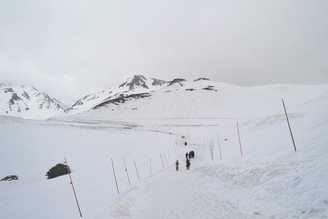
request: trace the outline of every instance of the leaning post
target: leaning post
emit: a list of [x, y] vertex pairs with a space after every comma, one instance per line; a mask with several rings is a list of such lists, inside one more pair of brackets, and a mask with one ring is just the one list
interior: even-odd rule
[[293, 135], [289, 120], [287, 112], [284, 101], [282, 98], [282, 103], [283, 105], [286, 118], [288, 124], [289, 130], [292, 140], [294, 148], [295, 153], [297, 150], [296, 151], [296, 146]]
[[66, 157], [64, 158], [65, 160], [66, 168], [67, 168], [70, 181], [70, 185], [71, 184], [75, 199], [78, 209], [80, 216], [81, 218], [82, 216], [81, 210], [80, 208], [77, 197], [73, 182], [70, 172], [71, 172], [67, 162]]
[[123, 157], [123, 158], [125, 170], [127, 177], [129, 185], [131, 186], [131, 182], [129, 176], [126, 164], [124, 156]]
[[219, 135], [217, 131], [217, 134], [218, 144], [220, 156], [220, 160], [222, 160], [222, 156], [221, 149]]
[[111, 158], [111, 160], [113, 172], [114, 177], [115, 181], [118, 194], [119, 194], [119, 189], [117, 180], [114, 166], [113, 158]]
[[237, 121], [237, 129], [239, 142], [240, 148], [241, 156], [243, 156], [242, 146], [240, 137], [239, 126]]

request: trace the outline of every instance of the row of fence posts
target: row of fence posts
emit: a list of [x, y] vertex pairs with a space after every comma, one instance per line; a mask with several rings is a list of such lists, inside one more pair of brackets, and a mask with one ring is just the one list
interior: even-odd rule
[[[113, 173], [115, 181], [117, 192], [119, 195], [119, 190], [116, 174], [114, 165], [113, 158], [111, 158], [111, 161]], [[130, 178], [128, 172], [127, 165], [126, 167], [125, 157], [123, 157], [124, 166], [128, 181], [128, 182], [131, 187], [131, 183]], [[134, 160], [134, 164], [136, 172], [138, 179], [139, 181], [140, 179], [139, 173], [136, 162]]]
[[[236, 124], [237, 128], [237, 132], [239, 144], [239, 148], [241, 156], [243, 156], [243, 152], [241, 139], [240, 134], [238, 121]], [[222, 156], [221, 145], [219, 136], [219, 132], [215, 133], [217, 134], [218, 148], [220, 160], [222, 160]], [[214, 160], [214, 142], [212, 139], [209, 143], [210, 148], [210, 152], [212, 160]]]
[[[82, 217], [82, 214], [80, 206], [78, 200], [76, 192], [71, 174], [70, 168], [69, 168], [66, 157], [65, 157], [63, 162], [66, 166], [68, 173], [69, 178], [72, 189], [79, 213], [80, 217]], [[118, 194], [120, 193], [117, 179], [115, 170], [113, 158], [111, 158], [111, 161], [113, 174], [115, 181], [116, 189]], [[128, 182], [131, 187], [131, 183], [129, 175], [128, 170], [125, 159], [125, 157], [123, 157], [124, 169], [126, 173]], [[164, 161], [168, 165], [168, 161], [165, 152], [164, 155], [160, 154], [160, 158], [162, 165], [163, 168], [165, 168]], [[175, 144], [173, 147], [176, 155], [180, 150], [179, 145], [180, 147], [180, 141], [176, 139]], [[138, 180], [140, 180], [140, 177], [136, 161], [133, 161], [137, 176]], [[150, 177], [152, 174], [152, 157], [150, 157], [150, 169], [149, 167], [150, 173], [149, 171]], [[170, 151], [168, 147], [168, 159], [170, 159]]]
[[[285, 104], [283, 99], [282, 98], [282, 103], [286, 120], [288, 127], [289, 131], [292, 141], [295, 153], [297, 151], [295, 142], [293, 134], [289, 120], [288, 115]], [[239, 147], [241, 156], [243, 156], [243, 150], [241, 138], [239, 127], [239, 124], [237, 120], [236, 124], [237, 134], [238, 135]], [[214, 160], [214, 142], [212, 139], [209, 143], [210, 147], [210, 151], [212, 160]], [[219, 132], [217, 132], [217, 137], [218, 145], [220, 160], [222, 160], [222, 154], [220, 140], [219, 136]], [[208, 138], [207, 141], [208, 143]]]
[[[63, 162], [66, 166], [68, 173], [70, 183], [72, 187], [72, 189], [77, 207], [79, 212], [80, 217], [82, 217], [82, 214], [80, 206], [78, 200], [76, 192], [71, 174], [71, 171], [68, 165], [68, 163], [66, 157], [65, 157]], [[113, 174], [115, 181], [116, 189], [118, 194], [120, 193], [117, 179], [115, 170], [113, 158], [111, 158], [111, 161]], [[129, 176], [128, 169], [126, 163], [125, 158], [123, 155], [124, 170], [126, 173], [128, 182], [131, 187], [131, 181]], [[181, 141], [176, 139], [175, 144], [173, 147], [176, 155], [177, 155], [180, 150], [179, 145], [180, 147]], [[160, 154], [160, 158], [162, 165], [163, 168], [165, 168], [164, 161], [168, 166], [168, 162], [165, 152], [164, 155]], [[138, 180], [140, 180], [140, 177], [136, 161], [133, 161], [136, 173]], [[150, 173], [149, 171], [150, 177], [152, 174], [152, 157], [150, 157], [150, 169], [149, 167]], [[168, 159], [170, 159], [170, 150], [168, 147]]]
[[[113, 174], [115, 181], [117, 192], [119, 195], [119, 188], [115, 170], [113, 158], [111, 158], [111, 162], [112, 166]], [[165, 152], [162, 156], [162, 152], [159, 157], [162, 165], [163, 170], [165, 167], [164, 160], [167, 166], [168, 165], [168, 161]], [[125, 157], [123, 157], [124, 166], [127, 177], [128, 182], [131, 187], [131, 183], [129, 175], [127, 166], [125, 161]], [[174, 149], [176, 156], [179, 151], [180, 151], [179, 144], [180, 146], [180, 141], [176, 140], [176, 144], [174, 145]], [[151, 177], [152, 173], [152, 157], [150, 157], [149, 164], [149, 174]], [[138, 170], [136, 161], [133, 161], [138, 179], [139, 181], [140, 179], [139, 172]], [[168, 148], [168, 159], [170, 159], [170, 155], [169, 150]]]

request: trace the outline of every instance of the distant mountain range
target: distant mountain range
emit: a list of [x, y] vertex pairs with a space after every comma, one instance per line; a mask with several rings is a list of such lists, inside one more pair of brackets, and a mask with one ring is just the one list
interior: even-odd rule
[[[81, 112], [86, 111], [91, 109], [95, 109], [108, 104], [116, 104], [127, 101], [132, 98], [137, 98], [149, 96], [151, 92], [154, 92], [163, 88], [172, 86], [176, 85], [183, 86], [183, 83], [187, 81], [184, 79], [175, 79], [171, 81], [166, 81], [158, 79], [152, 78], [148, 78], [142, 75], [134, 75], [125, 82], [121, 84], [100, 92], [88, 95], [77, 101], [68, 111]], [[199, 80], [210, 80], [208, 79], [196, 79]]]
[[[0, 85], [0, 114], [26, 118], [41, 119], [53, 117], [64, 119], [94, 119], [98, 120], [107, 119], [134, 120], [132, 119], [201, 118], [214, 118], [249, 117], [256, 118], [270, 114], [281, 113], [281, 99], [284, 97], [289, 105], [299, 105], [319, 99], [328, 95], [328, 85], [318, 85], [314, 86], [298, 85], [271, 85], [252, 87], [242, 87], [230, 84], [221, 83], [212, 81], [206, 78], [200, 78], [190, 81], [179, 78], [169, 81], [146, 77], [141, 75], [134, 75], [123, 83], [105, 90], [85, 96], [74, 103], [71, 107], [67, 108], [59, 101], [36, 89], [28, 86]], [[254, 105], [261, 108], [255, 110]]]
[[36, 89], [36, 88], [24, 85], [0, 84], [0, 115], [16, 116], [19, 117], [37, 119], [43, 119], [48, 118], [57, 114], [63, 113], [67, 108], [64, 104], [54, 98], [52, 98], [47, 94]]
[[113, 87], [109, 89], [104, 90], [100, 92], [88, 95], [77, 101], [69, 110], [69, 111], [73, 110], [75, 112], [80, 112], [88, 110], [98, 106], [108, 101], [126, 97], [134, 94], [147, 93], [158, 89], [169, 84], [169, 82], [152, 78], [147, 78], [141, 75], [135, 75], [127, 80], [127, 81], [119, 85]]

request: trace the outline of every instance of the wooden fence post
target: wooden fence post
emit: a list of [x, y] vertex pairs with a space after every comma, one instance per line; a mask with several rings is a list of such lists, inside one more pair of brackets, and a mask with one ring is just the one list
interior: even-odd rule
[[126, 175], [127, 173], [127, 177], [130, 187], [131, 185], [131, 184], [128, 172], [125, 160], [124, 156], [123, 158], [124, 164]]
[[65, 160], [66, 168], [67, 168], [70, 181], [70, 185], [71, 184], [75, 199], [78, 209], [80, 216], [81, 218], [82, 216], [81, 210], [80, 208], [77, 197], [73, 182], [70, 172], [71, 172], [67, 162], [66, 157], [64, 158]]
[[238, 136], [240, 148], [241, 156], [243, 156], [242, 146], [240, 137], [239, 126], [237, 121], [237, 126]]
[[219, 148], [220, 160], [222, 160], [222, 156], [221, 152], [220, 141], [218, 132], [217, 132], [218, 146]]
[[115, 181], [118, 194], [119, 194], [119, 189], [116, 176], [114, 166], [113, 160], [111, 157], [111, 160], [113, 172], [114, 177]]
[[213, 155], [214, 146], [211, 141], [210, 144], [210, 149], [212, 161], [214, 160], [214, 155], [213, 157], [214, 153]]
[[297, 150], [296, 151], [296, 146], [293, 135], [292, 130], [290, 125], [289, 120], [287, 113], [287, 112], [283, 98], [282, 100], [283, 106], [286, 118], [288, 124], [289, 130], [292, 140], [294, 148], [295, 153]]
[[164, 164], [161, 153], [160, 155], [161, 161], [163, 167], [164, 169]]
[[138, 179], [139, 181], [140, 179], [137, 167], [135, 160], [134, 163], [137, 175]]

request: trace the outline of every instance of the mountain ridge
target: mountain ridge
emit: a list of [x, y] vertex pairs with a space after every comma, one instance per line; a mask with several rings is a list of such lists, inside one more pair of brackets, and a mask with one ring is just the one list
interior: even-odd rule
[[34, 87], [26, 85], [20, 85], [0, 83], [0, 114], [2, 115], [15, 116], [25, 118], [31, 118], [44, 119], [55, 115], [59, 113], [63, 113], [67, 108], [66, 106], [56, 99], [51, 97], [47, 94], [38, 90]]
[[[199, 78], [190, 81], [180, 78], [176, 78], [170, 81], [147, 77], [140, 75], [134, 75], [126, 80], [125, 82], [99, 92], [90, 94], [78, 100], [69, 108], [65, 107], [59, 100], [55, 99], [31, 86], [21, 85], [12, 85], [0, 83], [0, 114], [4, 115], [35, 119], [46, 119], [54, 117], [59, 118], [78, 118], [87, 117], [111, 119], [180, 118], [204, 118], [241, 117], [245, 116], [258, 117], [252, 107], [258, 101], [263, 102], [262, 109], [264, 113], [275, 113], [279, 111], [281, 107], [281, 98], [287, 98], [287, 104], [300, 105], [304, 102], [311, 101], [328, 96], [328, 85], [306, 85], [284, 84], [265, 85], [250, 87], [243, 87], [236, 85], [212, 81], [206, 78]], [[313, 99], [303, 98], [304, 95]]]
[[[288, 106], [301, 106], [311, 101], [328, 96], [328, 85], [317, 86], [307, 85], [271, 85], [255, 87], [244, 87], [216, 82], [205, 79], [190, 81], [175, 79], [170, 83], [155, 90], [148, 90], [145, 92], [121, 95], [101, 102], [82, 112], [68, 114], [64, 120], [89, 120], [132, 120], [155, 119], [214, 118], [262, 118], [268, 115], [282, 114], [281, 98], [285, 98]], [[254, 109], [255, 104], [261, 107], [259, 109]], [[293, 113], [294, 107], [289, 111]]]
[[[96, 93], [90, 94], [82, 98], [77, 101], [70, 107], [68, 111], [80, 112], [89, 110], [105, 102], [119, 98], [123, 98], [130, 95], [134, 94], [147, 93], [158, 90], [159, 89], [171, 85], [172, 81], [167, 81], [159, 79], [148, 77], [141, 75], [134, 75], [126, 80], [125, 82], [107, 89], [101, 91]], [[186, 79], [180, 79], [185, 80]]]

